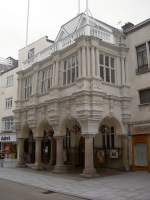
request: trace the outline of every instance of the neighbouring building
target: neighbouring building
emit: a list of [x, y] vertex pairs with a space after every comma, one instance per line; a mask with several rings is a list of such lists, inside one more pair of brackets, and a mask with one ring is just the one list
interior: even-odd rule
[[23, 166], [27, 165], [36, 169], [49, 168], [53, 168], [53, 171], [59, 173], [76, 168], [81, 168], [83, 176], [92, 176], [96, 174], [96, 168], [103, 167], [107, 167], [129, 170], [129, 161], [128, 142], [129, 124], [131, 121], [131, 104], [130, 83], [128, 77], [130, 67], [126, 62], [129, 52], [129, 48], [126, 43], [126, 39], [125, 34], [121, 31], [84, 13], [81, 13], [71, 20], [62, 26], [54, 42], [46, 38], [35, 42], [20, 50], [19, 53], [19, 67], [23, 69], [18, 72], [18, 97], [16, 102], [15, 115], [16, 127], [18, 146], [18, 166]]
[[134, 25], [130, 23], [126, 24], [123, 28], [126, 36], [126, 43], [129, 49], [127, 59], [127, 65], [129, 69], [128, 76], [130, 80], [130, 96], [132, 99], [131, 113], [130, 132], [131, 141], [130, 146], [130, 164], [134, 170], [146, 170], [150, 171], [150, 19], [148, 19], [134, 26]]
[[15, 158], [16, 156], [17, 149], [15, 128], [14, 117], [13, 109], [15, 108], [15, 104], [14, 101], [16, 100], [17, 96], [17, 76], [16, 72], [18, 71], [18, 61], [10, 57], [8, 58], [3, 60], [0, 65], [1, 72], [0, 73], [0, 152], [6, 156], [4, 157], [11, 158]]

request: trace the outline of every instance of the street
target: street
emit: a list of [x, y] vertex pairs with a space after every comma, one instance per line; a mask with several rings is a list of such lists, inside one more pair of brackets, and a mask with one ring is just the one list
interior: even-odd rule
[[83, 199], [71, 196], [65, 195], [58, 193], [53, 193], [55, 192], [50, 193], [49, 191], [33, 187], [21, 184], [20, 184], [13, 182], [1, 179], [0, 180], [0, 199], [3, 200], [83, 200]]

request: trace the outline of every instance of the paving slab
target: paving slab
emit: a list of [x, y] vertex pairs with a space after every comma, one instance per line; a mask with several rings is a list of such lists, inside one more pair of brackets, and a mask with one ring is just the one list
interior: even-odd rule
[[19, 183], [36, 187], [61, 193], [75, 196], [87, 199], [98, 200], [127, 200], [131, 199], [134, 200], [150, 200], [150, 189], [149, 191], [150, 183], [150, 174], [147, 172], [128, 172], [121, 174], [117, 175], [107, 176], [108, 177], [102, 176], [98, 177], [89, 179], [81, 177], [77, 174], [70, 174], [56, 175], [52, 173], [48, 172], [34, 171], [28, 168], [24, 169], [16, 168], [0, 168], [0, 178], [12, 181]]

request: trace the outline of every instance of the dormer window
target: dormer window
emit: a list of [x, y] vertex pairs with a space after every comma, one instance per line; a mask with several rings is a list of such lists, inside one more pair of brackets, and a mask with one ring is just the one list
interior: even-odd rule
[[33, 59], [34, 55], [34, 48], [33, 48], [29, 50], [28, 53], [28, 58], [29, 60]]

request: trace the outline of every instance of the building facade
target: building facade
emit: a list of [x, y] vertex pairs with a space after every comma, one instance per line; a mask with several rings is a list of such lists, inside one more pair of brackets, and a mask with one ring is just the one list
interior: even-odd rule
[[[18, 72], [18, 98], [16, 102], [15, 116], [18, 145], [18, 166], [22, 166], [27, 165], [37, 169], [46, 168], [53, 168], [53, 171], [60, 173], [73, 168], [83, 168], [83, 176], [92, 176], [96, 174], [96, 168], [101, 167], [110, 167], [128, 170], [129, 166], [128, 138], [129, 126], [128, 126], [131, 119], [131, 112], [130, 108], [131, 102], [131, 98], [129, 94], [130, 87], [128, 77], [128, 66], [126, 63], [127, 55], [129, 50], [126, 44], [124, 33], [100, 21], [82, 13], [61, 27], [55, 41], [49, 41], [48, 47], [43, 48], [42, 44], [38, 41], [19, 51], [19, 61], [22, 65], [22, 71]], [[33, 54], [37, 47], [41, 47], [36, 54]]]
[[130, 72], [128, 75], [130, 82], [130, 95], [132, 99], [131, 115], [130, 132], [131, 137], [130, 150], [130, 164], [134, 170], [150, 170], [150, 113], [149, 111], [150, 95], [150, 41], [150, 18], [137, 25], [130, 24], [130, 27], [124, 30], [126, 35], [127, 46], [129, 47], [127, 63], [130, 68]]
[[0, 63], [3, 67], [1, 68], [0, 81], [0, 152], [7, 158], [16, 158], [17, 154], [16, 155], [17, 150], [16, 135], [14, 117], [13, 109], [15, 108], [15, 102], [17, 98], [17, 77], [18, 65], [17, 61], [10, 57], [9, 57], [6, 62]]

